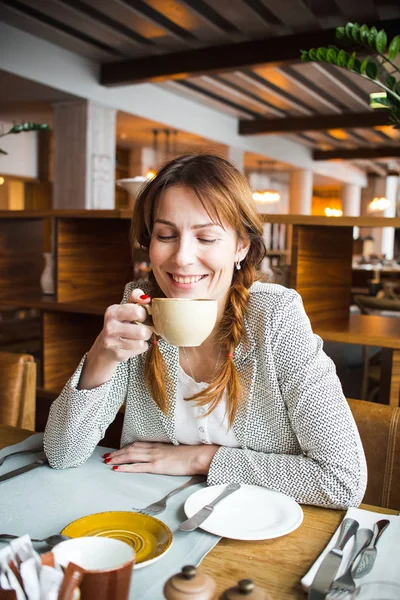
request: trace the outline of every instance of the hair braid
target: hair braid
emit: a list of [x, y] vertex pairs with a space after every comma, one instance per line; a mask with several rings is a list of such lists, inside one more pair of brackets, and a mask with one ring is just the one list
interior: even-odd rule
[[234, 280], [228, 296], [224, 314], [218, 329], [217, 336], [226, 355], [216, 374], [215, 380], [204, 390], [187, 399], [197, 401], [199, 406], [210, 404], [206, 414], [210, 414], [220, 402], [226, 389], [226, 399], [227, 413], [229, 426], [232, 426], [235, 417], [240, 404], [243, 399], [243, 387], [232, 358], [235, 349], [244, 335], [244, 316], [246, 312], [250, 294], [248, 289], [254, 281], [255, 271], [254, 267], [244, 263], [242, 269], [235, 273]]

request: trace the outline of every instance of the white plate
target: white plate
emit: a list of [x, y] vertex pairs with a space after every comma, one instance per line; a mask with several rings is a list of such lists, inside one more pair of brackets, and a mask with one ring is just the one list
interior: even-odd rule
[[[259, 486], [242, 484], [241, 488], [216, 505], [211, 515], [199, 526], [206, 531], [222, 537], [241, 540], [264, 540], [286, 535], [299, 527], [303, 519], [303, 511], [299, 504], [292, 498], [282, 493], [270, 490]], [[184, 509], [188, 519], [214, 499], [223, 491], [226, 485], [217, 485], [203, 488], [192, 494], [185, 502]]]

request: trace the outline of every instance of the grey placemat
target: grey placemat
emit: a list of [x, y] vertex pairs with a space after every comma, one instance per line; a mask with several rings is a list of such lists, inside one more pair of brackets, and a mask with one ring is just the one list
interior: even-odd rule
[[[0, 532], [20, 535], [28, 533], [31, 537], [42, 538], [60, 531], [70, 522], [84, 515], [111, 510], [130, 510], [144, 506], [160, 498], [189, 479], [184, 477], [144, 474], [117, 473], [104, 463], [101, 456], [110, 449], [98, 446], [89, 460], [82, 467], [63, 470], [54, 470], [47, 466], [40, 467], [15, 478], [0, 483]], [[167, 579], [187, 564], [198, 565], [206, 554], [216, 545], [220, 538], [203, 531], [183, 532], [178, 529], [179, 523], [185, 519], [183, 505], [187, 497], [205, 485], [200, 484], [184, 490], [170, 499], [166, 511], [157, 517], [169, 526], [173, 534], [173, 542], [169, 551], [155, 563], [133, 572], [130, 599], [163, 600], [162, 588]], [[0, 468], [0, 475], [34, 461], [34, 453], [8, 458]], [[0, 450], [0, 458], [11, 451], [37, 447], [42, 439], [42, 434], [35, 434], [19, 444]]]

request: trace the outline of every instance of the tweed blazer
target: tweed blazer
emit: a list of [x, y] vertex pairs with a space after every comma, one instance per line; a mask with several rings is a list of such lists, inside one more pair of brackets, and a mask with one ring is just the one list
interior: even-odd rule
[[[313, 333], [299, 293], [279, 285], [256, 282], [250, 289], [250, 298], [245, 318], [245, 332], [232, 357], [246, 391], [246, 401], [241, 404], [233, 425], [240, 448], [220, 447], [212, 460], [208, 475], [208, 484], [222, 484], [234, 481], [259, 485], [288, 494], [300, 502], [339, 508], [358, 505], [362, 500], [366, 486], [366, 464], [360, 437], [337, 376], [334, 364], [323, 351], [321, 339]], [[44, 439], [47, 457], [52, 468], [76, 467], [84, 463], [102, 438], [125, 400], [126, 404], [121, 446], [140, 440], [177, 444], [174, 414], [178, 377], [179, 349], [159, 340], [159, 347], [168, 369], [171, 383], [167, 391], [170, 404], [169, 414], [165, 415], [152, 399], [144, 380], [144, 354], [120, 364], [111, 380], [92, 390], [78, 390], [77, 386], [85, 357], [51, 408]], [[122, 302], [126, 302], [132, 289], [138, 287], [151, 294], [148, 282], [130, 282], [126, 287]]]

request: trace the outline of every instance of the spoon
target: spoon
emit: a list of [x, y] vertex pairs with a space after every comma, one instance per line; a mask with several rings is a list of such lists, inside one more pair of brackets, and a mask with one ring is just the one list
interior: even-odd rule
[[[31, 538], [32, 543], [45, 543], [50, 546], [53, 546], [61, 542], [71, 539], [70, 537], [65, 535], [59, 534], [54, 534], [42, 539]], [[16, 535], [6, 534], [0, 534], [0, 543], [10, 540], [16, 539], [21, 536]]]

